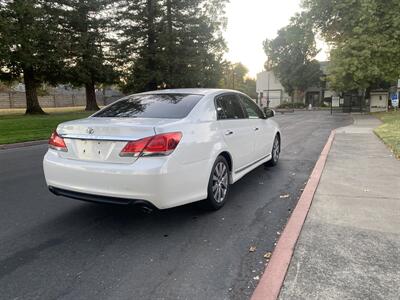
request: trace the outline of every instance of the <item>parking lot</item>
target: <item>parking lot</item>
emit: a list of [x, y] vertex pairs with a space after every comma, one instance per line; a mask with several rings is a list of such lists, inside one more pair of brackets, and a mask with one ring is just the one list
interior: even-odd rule
[[283, 143], [280, 163], [274, 168], [259, 167], [232, 186], [229, 200], [224, 208], [216, 212], [204, 212], [196, 204], [148, 214], [133, 208], [93, 204], [55, 196], [48, 192], [43, 176], [42, 159], [47, 147], [42, 145], [0, 151], [0, 287], [2, 299], [222, 299], [247, 299], [252, 293], [265, 266], [264, 254], [273, 250], [274, 244], [298, 198], [332, 129], [350, 124], [352, 120], [349, 115], [338, 113], [332, 116], [326, 111], [308, 112], [304, 111], [275, 116], [282, 129]]

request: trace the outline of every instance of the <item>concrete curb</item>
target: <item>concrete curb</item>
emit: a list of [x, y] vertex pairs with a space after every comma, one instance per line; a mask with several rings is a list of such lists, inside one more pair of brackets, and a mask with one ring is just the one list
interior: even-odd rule
[[285, 228], [278, 241], [269, 263], [266, 268], [264, 273], [251, 298], [251, 300], [274, 300], [278, 298], [282, 286], [295, 248], [296, 243], [311, 205], [314, 194], [318, 186], [335, 134], [335, 130], [333, 130], [330, 135], [311, 174], [303, 192]]
[[44, 144], [48, 143], [48, 140], [39, 140], [37, 141], [31, 141], [18, 143], [8, 144], [0, 144], [0, 150], [4, 150], [18, 148], [26, 147], [31, 146]]

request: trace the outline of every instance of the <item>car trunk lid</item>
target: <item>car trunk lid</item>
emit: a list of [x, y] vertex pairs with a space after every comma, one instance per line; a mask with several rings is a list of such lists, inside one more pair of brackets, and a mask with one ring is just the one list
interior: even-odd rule
[[146, 119], [124, 118], [90, 118], [67, 122], [59, 125], [57, 129], [58, 134], [64, 138], [68, 151], [59, 153], [60, 157], [76, 160], [110, 163], [118, 163], [127, 164], [132, 163], [138, 158], [132, 157], [121, 157], [119, 154], [128, 141], [138, 140], [147, 137], [155, 135], [155, 128], [154, 127], [176, 121], [171, 119]]

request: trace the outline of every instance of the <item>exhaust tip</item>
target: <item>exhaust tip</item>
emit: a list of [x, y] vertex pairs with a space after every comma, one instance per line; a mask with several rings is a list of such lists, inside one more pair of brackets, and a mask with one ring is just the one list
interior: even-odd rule
[[150, 214], [154, 212], [154, 209], [148, 206], [141, 206], [140, 208], [143, 213]]
[[140, 211], [144, 213], [149, 214], [153, 213], [156, 209], [151, 205], [150, 204], [143, 201], [137, 201], [134, 203], [134, 207], [139, 209]]
[[49, 191], [54, 194], [54, 195], [59, 196], [59, 195], [55, 188], [51, 186], [48, 186]]

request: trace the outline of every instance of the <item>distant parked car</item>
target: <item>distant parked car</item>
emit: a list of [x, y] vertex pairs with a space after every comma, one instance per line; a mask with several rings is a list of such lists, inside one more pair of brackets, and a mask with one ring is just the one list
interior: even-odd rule
[[216, 89], [174, 89], [149, 92], [127, 96], [102, 109], [88, 118], [60, 124], [49, 139], [49, 149], [44, 158], [43, 166], [48, 188], [55, 194], [88, 201], [123, 204], [137, 204], [164, 209], [202, 200], [205, 205], [212, 209], [218, 209], [226, 203], [230, 185], [258, 166], [264, 163], [276, 165], [278, 161], [281, 147], [281, 136], [278, 126], [271, 118], [274, 114], [270, 109], [264, 112], [246, 95], [236, 91]]

